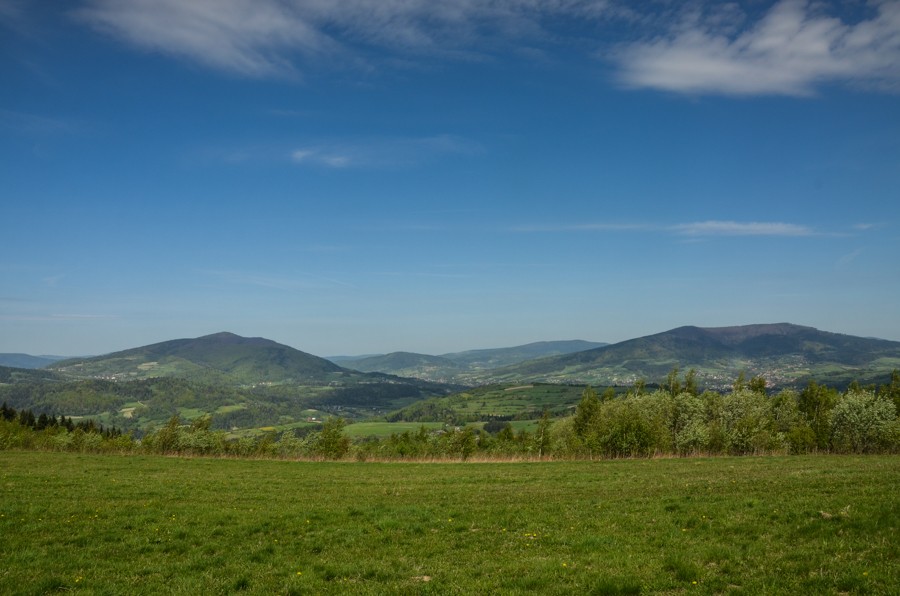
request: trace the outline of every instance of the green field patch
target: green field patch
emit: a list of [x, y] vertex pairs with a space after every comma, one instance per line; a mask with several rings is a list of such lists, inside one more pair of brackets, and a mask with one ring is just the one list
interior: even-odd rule
[[338, 463], [0, 452], [0, 593], [232, 593], [492, 593], [715, 594], [896, 593], [900, 582], [900, 496], [900, 459], [894, 456], [840, 456], [633, 460], [595, 462], [430, 464]]
[[424, 427], [429, 430], [438, 430], [446, 426], [442, 423], [438, 422], [358, 422], [344, 427], [344, 434], [350, 438], [373, 437], [387, 437], [393, 434], [400, 434], [406, 432], [414, 433], [419, 431], [420, 428]]
[[179, 407], [178, 410], [179, 417], [183, 420], [190, 421], [203, 416], [206, 415], [206, 410], [199, 408]]

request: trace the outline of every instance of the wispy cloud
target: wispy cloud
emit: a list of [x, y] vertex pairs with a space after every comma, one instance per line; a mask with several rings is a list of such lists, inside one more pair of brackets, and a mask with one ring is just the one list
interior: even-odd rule
[[5, 22], [14, 25], [18, 24], [24, 17], [24, 10], [22, 0], [0, 0], [0, 24]]
[[66, 277], [66, 274], [58, 274], [56, 275], [48, 276], [41, 279], [46, 287], [57, 287], [60, 281]]
[[74, 12], [75, 16], [97, 29], [138, 47], [195, 61], [205, 66], [253, 77], [288, 76], [298, 73], [291, 59], [294, 51], [307, 58], [338, 50], [334, 42], [305, 19], [293, 4], [276, 0], [89, 0], [84, 7]]
[[401, 62], [431, 56], [479, 60], [499, 47], [523, 52], [536, 51], [527, 41], [559, 39], [548, 25], [561, 19], [585, 20], [632, 13], [608, 0], [556, 0], [547, 3], [530, 0], [449, 0], [441, 2], [423, 0], [86, 0], [86, 6], [74, 12], [77, 18], [97, 29], [138, 47], [183, 58], [214, 68], [255, 77], [295, 75], [298, 61], [312, 67], [318, 62], [337, 58], [348, 63], [367, 64], [366, 51], [375, 48], [393, 55]]
[[746, 222], [715, 220], [701, 221], [676, 224], [630, 223], [604, 223], [520, 225], [510, 229], [515, 232], [624, 232], [658, 233], [662, 232], [691, 237], [734, 236], [773, 236], [792, 237], [811, 236], [820, 234], [815, 229], [804, 225], [782, 222]]
[[114, 319], [120, 318], [120, 315], [106, 314], [76, 314], [70, 313], [68, 314], [18, 314], [6, 315], [0, 314], [0, 320], [13, 321], [82, 321], [91, 320]]
[[669, 228], [673, 232], [688, 236], [766, 236], [809, 236], [817, 234], [812, 228], [802, 225], [780, 222], [743, 222], [710, 220], [708, 221], [694, 222], [674, 225]]
[[290, 158], [293, 163], [339, 169], [350, 167], [400, 167], [416, 165], [440, 155], [456, 154], [460, 155], [481, 153], [482, 149], [478, 143], [455, 135], [437, 135], [428, 137], [358, 139], [326, 141], [296, 148], [290, 152]]
[[835, 266], [836, 269], [842, 269], [847, 267], [863, 253], [863, 248], [858, 248], [842, 256], [836, 261]]
[[333, 278], [315, 275], [299, 274], [292, 276], [267, 275], [251, 272], [229, 270], [229, 271], [208, 271], [201, 271], [204, 275], [216, 278], [230, 284], [248, 286], [287, 291], [293, 291], [307, 289], [316, 289], [331, 288], [338, 286], [353, 288], [353, 284]]
[[342, 155], [325, 151], [318, 148], [305, 148], [294, 150], [291, 154], [292, 161], [299, 164], [311, 164], [320, 165], [333, 168], [342, 168], [352, 164], [352, 159], [347, 155]]
[[883, 223], [874, 223], [865, 222], [861, 223], [853, 224], [852, 228], [857, 231], [867, 231], [876, 229], [884, 227], [886, 225]]
[[[626, 86], [698, 94], [760, 95], [811, 95], [820, 83], [854, 83], [896, 91], [900, 88], [900, 3], [883, 0], [866, 7], [869, 17], [851, 24], [831, 15], [841, 4], [782, 0], [756, 18], [732, 3], [692, 2], [659, 17], [660, 5], [607, 0], [495, 0], [489, 3], [478, 0], [307, 0], [86, 0], [84, 7], [73, 12], [83, 23], [136, 47], [177, 57], [211, 68], [252, 77], [295, 77], [308, 69], [342, 64], [371, 69], [373, 59], [389, 64], [407, 64], [426, 58], [480, 60], [504, 52], [541, 61], [563, 46], [590, 47], [617, 66], [620, 80]], [[603, 28], [609, 21], [628, 21], [631, 39], [621, 40], [621, 29], [607, 37]], [[591, 34], [576, 25], [592, 24]]]
[[660, 226], [648, 224], [594, 223], [585, 223], [583, 224], [550, 224], [522, 225], [513, 227], [511, 231], [518, 232], [581, 232], [604, 231], [619, 231], [624, 232], [656, 230], [661, 229]]
[[874, 2], [874, 16], [851, 24], [828, 14], [823, 3], [800, 0], [783, 0], [775, 5], [757, 21], [745, 24], [748, 17], [731, 4], [708, 3], [704, 11], [692, 3], [680, 19], [663, 35], [623, 46], [615, 56], [621, 81], [629, 87], [650, 88], [690, 94], [763, 95], [813, 95], [821, 83], [852, 83], [900, 92], [900, 2]]
[[14, 131], [19, 133], [45, 135], [74, 133], [80, 131], [80, 126], [67, 120], [19, 111], [0, 109], [0, 128]]

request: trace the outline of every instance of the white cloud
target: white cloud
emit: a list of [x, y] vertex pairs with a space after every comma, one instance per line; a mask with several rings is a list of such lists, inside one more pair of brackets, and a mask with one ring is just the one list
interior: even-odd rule
[[738, 26], [744, 15], [711, 11], [722, 18], [710, 18], [709, 12], [690, 11], [663, 36], [624, 46], [616, 56], [622, 82], [630, 87], [651, 88], [691, 94], [762, 95], [810, 95], [823, 83], [855, 83], [895, 91], [900, 90], [900, 2], [876, 2], [874, 16], [851, 25], [820, 11], [822, 4], [796, 0], [783, 0], [775, 5], [758, 21], [742, 29]]

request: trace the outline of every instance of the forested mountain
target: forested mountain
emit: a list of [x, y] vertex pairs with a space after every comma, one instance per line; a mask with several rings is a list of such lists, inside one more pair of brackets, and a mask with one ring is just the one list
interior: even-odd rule
[[604, 385], [632, 383], [640, 378], [650, 382], [662, 380], [673, 368], [696, 369], [700, 381], [711, 387], [728, 385], [742, 370], [748, 375], [763, 375], [771, 385], [791, 385], [814, 377], [817, 381], [838, 385], [857, 380], [861, 382], [885, 382], [892, 369], [900, 367], [900, 342], [858, 337], [821, 331], [810, 327], [782, 323], [713, 328], [683, 327], [586, 351], [535, 360], [487, 372], [484, 378], [493, 381], [531, 381], [586, 382]]
[[447, 394], [452, 387], [420, 380], [346, 369], [324, 359], [263, 338], [248, 338], [229, 333], [219, 333], [198, 338], [172, 340], [95, 357], [65, 360], [40, 370], [0, 369], [0, 400], [14, 407], [70, 416], [89, 416], [121, 428], [140, 430], [164, 423], [168, 417], [177, 414], [186, 419], [212, 414], [214, 426], [226, 428], [268, 427], [301, 424], [308, 418], [334, 413], [353, 419], [376, 415], [422, 399]]
[[206, 381], [251, 383], [296, 381], [301, 382], [327, 382], [350, 372], [327, 360], [263, 338], [246, 338], [231, 333], [223, 332], [198, 338], [173, 340], [90, 358], [65, 360], [50, 365], [50, 369], [73, 376], [122, 380], [161, 377], [176, 377]]

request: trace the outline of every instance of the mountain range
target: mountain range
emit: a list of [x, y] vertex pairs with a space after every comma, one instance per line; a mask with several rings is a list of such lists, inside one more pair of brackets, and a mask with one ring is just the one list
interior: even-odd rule
[[[727, 389], [738, 375], [763, 376], [771, 389], [798, 386], [810, 380], [841, 388], [856, 380], [863, 384], [888, 382], [893, 369], [900, 369], [900, 342], [843, 335], [786, 323], [714, 328], [684, 327], [608, 345], [580, 341], [542, 342], [509, 348], [470, 351], [434, 356], [404, 352], [342, 360], [342, 365], [267, 339], [242, 337], [226, 332], [190, 339], [177, 339], [96, 357], [61, 360], [40, 369], [0, 367], [0, 399], [15, 407], [51, 413], [95, 417], [103, 423], [139, 431], [162, 424], [175, 413], [188, 419], [210, 413], [219, 429], [287, 429], [310, 424], [309, 420], [332, 414], [358, 420], [405, 410], [408, 419], [423, 420], [440, 415], [447, 400], [465, 402], [473, 416], [478, 407], [509, 416], [527, 416], [547, 407], [566, 412], [578, 399], [581, 384], [621, 387], [642, 380], [650, 384], [663, 381], [672, 369], [695, 369], [697, 382], [702, 388]], [[448, 394], [481, 385], [471, 393]]]
[[344, 360], [342, 364], [351, 368], [471, 385], [494, 383], [541, 382], [606, 385], [629, 385], [639, 380], [653, 383], [664, 379], [672, 369], [695, 369], [698, 382], [709, 388], [727, 388], [742, 371], [748, 376], [762, 375], [772, 387], [798, 385], [810, 379], [837, 386], [844, 386], [855, 380], [866, 383], [884, 381], [893, 369], [900, 368], [900, 342], [838, 334], [789, 323], [779, 323], [710, 328], [687, 326], [613, 344], [597, 344], [590, 346], [589, 342], [545, 342], [498, 350], [477, 350], [439, 356], [401, 352], [381, 356]]
[[25, 369], [36, 369], [45, 367], [65, 358], [60, 356], [36, 356], [20, 353], [0, 353], [0, 366], [11, 367]]
[[707, 387], [720, 388], [728, 386], [739, 373], [764, 376], [771, 386], [790, 386], [812, 379], [834, 385], [845, 385], [854, 380], [866, 383], [884, 381], [892, 369], [900, 368], [900, 342], [866, 338], [827, 332], [810, 327], [781, 323], [712, 328], [687, 326], [590, 350], [535, 360], [492, 370], [489, 375], [492, 381], [536, 381], [594, 383], [601, 385], [627, 385], [641, 379], [651, 382], [661, 380], [674, 368], [696, 370], [698, 381]]
[[487, 371], [506, 366], [510, 366], [538, 358], [574, 353], [604, 346], [609, 344], [580, 340], [535, 342], [513, 347], [490, 349], [479, 349], [445, 354], [436, 356], [409, 352], [395, 352], [383, 355], [376, 355], [361, 357], [342, 357], [338, 362], [343, 366], [365, 372], [381, 372], [402, 376], [465, 384], [471, 382], [478, 383], [480, 376]]
[[[742, 370], [747, 376], [763, 375], [772, 386], [795, 385], [809, 379], [840, 386], [855, 380], [862, 382], [879, 382], [900, 366], [900, 342], [840, 334], [787, 323], [709, 328], [688, 326], [612, 344], [576, 340], [539, 342], [506, 348], [474, 350], [436, 355], [401, 352], [373, 356], [336, 358], [337, 363], [264, 338], [248, 338], [225, 332], [197, 338], [173, 340], [95, 357], [62, 360], [46, 364], [44, 368], [69, 377], [120, 380], [173, 377], [206, 382], [250, 385], [263, 383], [274, 384], [384, 383], [387, 375], [468, 386], [499, 382], [591, 383], [597, 385], [628, 385], [640, 379], [652, 383], [662, 379], [674, 368], [696, 370], [698, 382], [710, 387], [726, 387]], [[18, 354], [16, 362], [33, 367], [35, 357]]]

